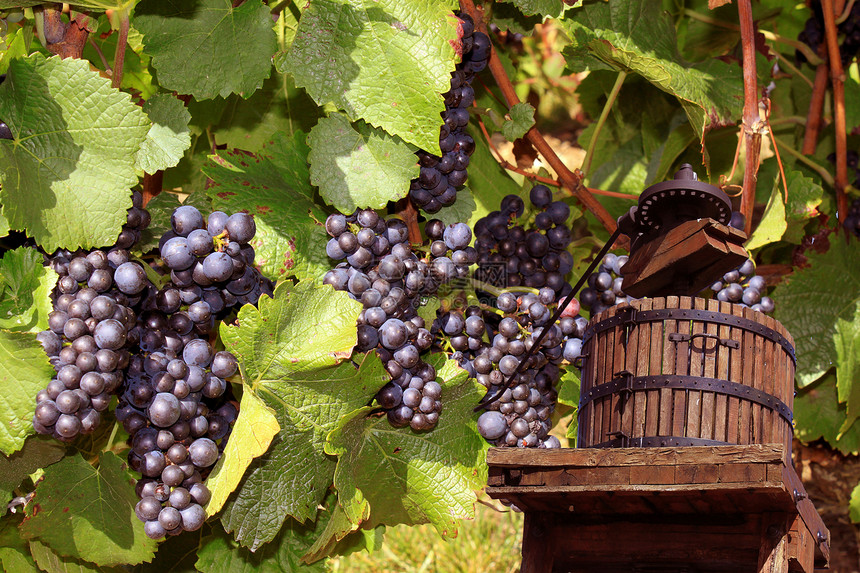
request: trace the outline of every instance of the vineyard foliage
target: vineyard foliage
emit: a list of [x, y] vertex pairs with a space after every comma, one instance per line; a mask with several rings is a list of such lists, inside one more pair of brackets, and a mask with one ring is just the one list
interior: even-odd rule
[[[368, 207], [397, 217], [419, 168], [416, 150], [438, 154], [443, 97], [463, 48], [453, 0], [192, 0], [77, 0], [58, 16], [58, 5], [0, 0], [0, 117], [12, 136], [0, 140], [0, 562], [6, 571], [324, 571], [327, 557], [377, 549], [389, 525], [431, 523], [443, 537], [456, 537], [460, 520], [473, 518], [477, 494], [486, 483], [486, 443], [477, 431], [475, 407], [486, 390], [443, 352], [429, 356], [442, 386], [443, 410], [433, 431], [394, 428], [374, 409], [373, 398], [389, 379], [377, 354], [355, 352], [359, 302], [321, 282], [334, 262], [326, 256], [326, 216]], [[135, 189], [143, 191], [153, 221], [131, 254], [148, 264], [176, 206], [190, 203], [205, 213], [244, 211], [254, 216], [256, 265], [277, 288], [221, 325], [216, 344], [237, 356], [240, 371], [230, 380], [241, 407], [228, 444], [207, 483], [212, 492], [204, 528], [157, 543], [146, 536], [135, 514], [135, 477], [125, 462], [128, 434], [109, 414], [96, 432], [65, 445], [34, 433], [34, 397], [54, 375], [35, 333], [46, 329], [56, 275], [43, 258], [56, 251], [110, 247], [120, 232]], [[682, 163], [691, 163], [701, 178], [739, 194], [746, 154], [736, 158], [744, 98], [737, 5], [705, 0], [496, 0], [478, 4], [500, 64], [477, 75], [469, 132], [476, 144], [467, 181], [453, 205], [420, 218], [474, 224], [512, 193], [527, 197], [535, 176], [551, 180], [559, 174], [532, 147], [529, 130], [557, 136], [556, 144], [587, 149], [583, 177], [596, 198], [614, 219], [625, 213], [646, 186], [668, 179]], [[838, 224], [832, 160], [837, 131], [829, 114], [813, 154], [800, 153], [817, 67], [798, 59], [795, 40], [814, 11], [800, 3], [755, 1], [757, 82], [765, 127], [750, 248], [797, 348], [796, 436], [806, 442], [822, 439], [846, 455], [860, 450], [860, 247]], [[552, 190], [573, 210], [573, 284], [610, 233], [566, 187]], [[555, 422], [575, 436], [578, 372], [568, 366], [560, 383]], [[860, 70], [849, 59], [844, 83], [847, 133], [860, 130]], [[474, 290], [442, 292], [418, 312], [428, 320]], [[85, 36], [76, 58], [54, 55], [73, 41], [70, 28]], [[498, 78], [502, 78], [522, 102], [508, 108]], [[502, 162], [500, 152], [511, 144], [517, 157]], [[857, 150], [860, 140], [848, 135], [848, 148]], [[849, 202], [860, 195], [849, 185]]]

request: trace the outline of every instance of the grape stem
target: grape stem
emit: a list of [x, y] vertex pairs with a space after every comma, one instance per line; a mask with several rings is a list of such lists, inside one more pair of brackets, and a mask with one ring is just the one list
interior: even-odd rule
[[619, 71], [614, 85], [610, 92], [599, 117], [595, 125], [595, 128], [592, 134], [581, 169], [586, 175], [590, 177], [590, 170], [599, 136], [602, 129], [615, 102], [627, 75], [625, 71]]
[[112, 72], [112, 87], [116, 89], [120, 88], [122, 83], [125, 55], [127, 44], [130, 25], [128, 10], [122, 10], [118, 15], [120, 20], [119, 33]]
[[523, 286], [509, 287], [501, 288], [479, 280], [472, 277], [469, 282], [475, 290], [479, 289], [489, 293], [497, 297], [505, 293], [532, 293], [536, 295], [539, 294], [539, 290], [535, 288]]
[[744, 104], [742, 124], [746, 154], [740, 212], [745, 216], [745, 233], [751, 236], [756, 192], [757, 174], [759, 168], [762, 134], [767, 131], [767, 123], [761, 120], [759, 109], [759, 98], [755, 57], [755, 29], [750, 0], [738, 0], [738, 5], [743, 61]]
[[817, 68], [807, 115], [806, 126], [801, 152], [810, 156], [815, 153], [818, 137], [822, 124], [823, 109], [828, 81], [829, 67], [826, 61], [822, 61]]
[[[588, 190], [583, 184], [581, 173], [571, 171], [558, 156], [534, 125], [526, 134], [526, 138], [545, 159], [558, 175], [563, 187], [573, 194], [601, 223], [611, 234], [617, 227], [616, 221]], [[490, 50], [489, 68], [509, 107], [520, 102], [513, 85], [494, 49]], [[473, 0], [461, 0], [460, 4], [463, 11], [469, 14], [474, 21], [476, 29], [486, 34], [490, 37], [485, 23]]]
[[847, 167], [847, 147], [844, 84], [845, 78], [840, 55], [835, 18], [836, 9], [834, 5], [834, 0], [822, 0], [822, 8], [825, 24], [825, 33], [830, 72], [830, 77], [833, 90], [836, 151], [836, 174], [834, 187], [836, 191], [838, 221], [842, 223], [847, 215], [848, 209], [848, 202], [845, 190], [848, 182]]
[[398, 207], [398, 213], [407, 226], [409, 233], [409, 242], [415, 244], [419, 244], [423, 242], [419, 225], [418, 224], [418, 215], [417, 211], [408, 197], [400, 200]]
[[[519, 174], [530, 180], [554, 187], [562, 187], [562, 184], [556, 179], [542, 176], [518, 167], [507, 161], [496, 146], [488, 132], [484, 123], [479, 117], [478, 122], [486, 141], [494, 154], [501, 167], [505, 169]], [[618, 198], [633, 201], [638, 201], [638, 196], [588, 187], [588, 191], [595, 195], [600, 195]]]

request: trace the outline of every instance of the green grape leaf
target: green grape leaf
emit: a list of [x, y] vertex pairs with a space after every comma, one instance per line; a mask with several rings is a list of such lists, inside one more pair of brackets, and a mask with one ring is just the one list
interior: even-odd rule
[[857, 484], [852, 491], [849, 502], [849, 516], [852, 523], [860, 523], [860, 483]]
[[304, 87], [319, 105], [332, 102], [352, 120], [361, 119], [432, 153], [439, 153], [440, 113], [445, 110], [441, 94], [450, 90], [450, 73], [454, 70], [458, 25], [450, 10], [450, 3], [444, 0], [319, 0], [311, 3], [302, 15], [297, 33], [286, 56], [279, 60], [279, 71], [291, 73], [299, 87]]
[[39, 573], [40, 569], [36, 565], [30, 553], [28, 545], [20, 536], [17, 527], [19, 520], [15, 517], [7, 517], [0, 520], [0, 569], [8, 573]]
[[[774, 315], [794, 337], [797, 360], [796, 381], [801, 388], [815, 381], [835, 364], [840, 368], [837, 347], [849, 348], [854, 344], [847, 339], [855, 329], [837, 328], [837, 324], [841, 321], [853, 324], [860, 322], [858, 307], [860, 288], [860, 250], [848, 244], [840, 237], [833, 237], [828, 252], [822, 253], [811, 251], [807, 253], [809, 266], [797, 270], [782, 284], [776, 287], [771, 296], [777, 303]], [[840, 393], [840, 401], [850, 393], [844, 388]]]
[[325, 212], [313, 202], [314, 192], [309, 183], [309, 175], [306, 159], [308, 152], [303, 133], [297, 131], [292, 137], [282, 133], [275, 134], [272, 144], [265, 147], [259, 155], [237, 151], [222, 151], [204, 166], [203, 172], [214, 182], [205, 192], [213, 199], [213, 208], [229, 213], [245, 210], [254, 216], [257, 233], [251, 243], [256, 251], [256, 263], [264, 274], [274, 280], [289, 277], [321, 279], [332, 266], [324, 250], [329, 237], [324, 230]]
[[818, 208], [823, 201], [824, 191], [820, 184], [814, 179], [804, 176], [800, 171], [788, 171], [786, 175], [788, 186], [788, 201], [785, 207], [787, 228], [781, 239], [798, 245], [805, 235], [804, 228], [808, 221], [820, 215]]
[[468, 185], [476, 206], [469, 221], [470, 227], [474, 227], [475, 222], [494, 210], [498, 210], [502, 199], [509, 194], [520, 194], [521, 188], [500, 165], [493, 156], [482, 134], [470, 126], [469, 134], [475, 141], [475, 150], [470, 159]]
[[57, 441], [43, 437], [34, 436], [27, 439], [21, 449], [8, 457], [4, 455], [0, 456], [0, 507], [5, 508], [7, 504], [13, 497], [12, 493], [23, 481], [29, 475], [58, 461], [64, 457], [65, 447]]
[[149, 226], [141, 232], [140, 239], [133, 249], [137, 253], [145, 253], [157, 248], [161, 237], [168, 231], [172, 229], [171, 224], [171, 217], [174, 210], [182, 204], [174, 193], [166, 192], [162, 192], [151, 199], [146, 206], [146, 208], [150, 215], [151, 220]]
[[454, 204], [447, 207], [443, 207], [436, 213], [430, 214], [422, 210], [422, 214], [428, 219], [439, 219], [446, 225], [450, 225], [459, 222], [465, 222], [469, 221], [477, 206], [470, 190], [464, 187], [458, 190]]
[[854, 291], [859, 295], [854, 302], [854, 320], [850, 321], [837, 317], [833, 339], [837, 357], [836, 366], [838, 396], [840, 401], [846, 404], [846, 419], [839, 431], [845, 432], [860, 415], [860, 371], [860, 291]]
[[144, 102], [143, 110], [153, 123], [137, 155], [138, 166], [146, 173], [154, 173], [177, 165], [191, 144], [191, 138], [188, 126], [191, 116], [182, 101], [169, 94], [156, 94]]
[[225, 529], [234, 532], [238, 541], [254, 550], [274, 538], [287, 516], [303, 521], [313, 517], [332, 480], [335, 462], [323, 452], [325, 436], [343, 416], [368, 403], [388, 378], [376, 354], [356, 355], [355, 362], [341, 362], [350, 355], [357, 339], [355, 323], [362, 306], [343, 292], [334, 291], [330, 286], [302, 282], [295, 286], [285, 282], [277, 286], [273, 299], [261, 297], [258, 309], [246, 304], [238, 314], [238, 326], [221, 325], [221, 336], [226, 348], [237, 357], [245, 391], [254, 393], [274, 414], [281, 429], [267, 453], [253, 462], [237, 492], [226, 505], [222, 519]]
[[556, 18], [562, 13], [564, 8], [562, 0], [501, 0], [504, 2], [508, 2], [512, 3], [527, 16], [538, 14], [545, 16]]
[[136, 479], [115, 454], [106, 451], [99, 456], [99, 468], [92, 467], [79, 455], [71, 456], [45, 469], [44, 479], [37, 485], [35, 498], [26, 508], [26, 518], [20, 528], [21, 536], [26, 539], [37, 538], [60, 555], [81, 559], [103, 566], [132, 565], [151, 559], [157, 544], [143, 533], [143, 525], [133, 512], [137, 499], [135, 485]]
[[198, 558], [198, 554], [203, 545], [203, 539], [209, 535], [213, 528], [221, 528], [215, 523], [204, 523], [203, 527], [194, 532], [185, 532], [181, 535], [175, 536], [168, 536], [166, 540], [160, 543], [155, 556], [151, 561], [127, 569], [134, 573], [198, 573], [195, 564]]
[[308, 548], [306, 553], [302, 556], [302, 560], [307, 563], [312, 563], [326, 556], [331, 554], [338, 542], [357, 529], [358, 525], [351, 522], [342, 507], [337, 503], [330, 503], [328, 513], [329, 513], [325, 528], [320, 534], [312, 546]]
[[666, 180], [670, 175], [670, 171], [677, 160], [697, 139], [689, 123], [684, 120], [684, 123], [673, 128], [658, 150], [652, 157], [649, 163], [649, 175], [645, 185], [649, 185]]
[[351, 213], [358, 208], [382, 209], [391, 201], [396, 201], [406, 196], [409, 190], [410, 181], [418, 176], [419, 172], [415, 148], [401, 140], [363, 122], [352, 124], [344, 114], [334, 113], [328, 117], [321, 119], [308, 136], [307, 142], [311, 150], [308, 156], [310, 167], [311, 183], [319, 187], [320, 196], [342, 213]]
[[441, 300], [436, 296], [428, 297], [426, 304], [419, 306], [416, 310], [417, 314], [425, 321], [425, 325], [431, 325], [435, 319], [439, 308], [441, 307]]
[[742, 103], [742, 80], [740, 67], [714, 59], [696, 64], [687, 63], [679, 56], [674, 24], [662, 5], [648, 0], [632, 0], [621, 4], [592, 0], [573, 10], [560, 23], [573, 42], [564, 52], [569, 68], [579, 71], [585, 66], [594, 69], [609, 69], [638, 74], [660, 89], [676, 97], [684, 109], [699, 139], [703, 141], [705, 132], [714, 127], [731, 124], [740, 116]]
[[497, 3], [490, 14], [492, 18], [492, 24], [496, 25], [500, 30], [509, 31], [515, 34], [522, 34], [528, 36], [532, 34], [536, 25], [542, 23], [542, 17], [539, 15], [526, 16], [512, 4], [504, 3]]
[[137, 5], [134, 18], [135, 26], [144, 36], [145, 52], [150, 55], [161, 87], [183, 94], [190, 94], [201, 100], [227, 96], [234, 92], [247, 98], [260, 87], [271, 71], [271, 58], [277, 49], [277, 42], [273, 28], [270, 9], [260, 0], [247, 0], [236, 6], [229, 0], [198, 0], [193, 3], [176, 3], [157, 0], [144, 0]]
[[580, 379], [579, 370], [572, 366], [566, 366], [562, 371], [562, 375], [557, 385], [558, 397], [559, 402], [566, 405], [578, 408], [580, 397]]
[[309, 566], [301, 562], [301, 558], [313, 542], [317, 534], [313, 523], [308, 527], [290, 518], [284, 525], [273, 540], [254, 552], [242, 546], [220, 527], [216, 527], [212, 534], [203, 539], [203, 545], [199, 552], [195, 568], [202, 573], [322, 573], [329, 570], [324, 562]]
[[53, 270], [43, 265], [43, 256], [35, 249], [27, 247], [20, 247], [14, 250], [6, 252], [0, 262], [0, 328], [8, 330], [37, 332], [48, 328], [47, 317], [53, 309], [50, 293], [56, 283], [58, 276]]
[[[292, 77], [275, 72], [248, 100], [234, 94], [228, 98], [220, 115], [212, 120], [215, 139], [217, 143], [253, 152], [261, 150], [265, 144], [269, 143], [276, 132], [281, 131], [291, 135], [298, 131], [309, 132], [323, 112], [303, 89], [295, 87]], [[283, 10], [281, 14], [289, 13], [289, 10]]]
[[26, 56], [28, 52], [25, 40], [25, 32], [23, 28], [20, 28], [0, 39], [0, 46], [4, 47], [0, 55], [0, 73], [6, 73], [11, 61], [20, 57]]
[[860, 423], [856, 422], [847, 429], [841, 430], [845, 425], [846, 415], [846, 404], [840, 404], [837, 395], [836, 375], [831, 371], [819, 380], [798, 391], [794, 401], [793, 409], [795, 424], [795, 436], [806, 444], [821, 438], [844, 454], [856, 454], [860, 449]]
[[150, 125], [140, 108], [133, 104], [129, 95], [110, 88], [110, 82], [89, 69], [88, 62], [71, 58], [46, 57], [36, 53], [12, 62], [0, 90], [0, 115], [12, 131], [14, 140], [0, 140], [0, 201], [3, 205], [3, 213], [12, 228], [26, 231], [48, 252], [61, 248], [95, 247], [113, 244], [126, 218], [126, 210], [131, 207], [130, 187], [137, 183], [135, 157]]
[[35, 539], [29, 542], [29, 549], [34, 560], [40, 569], [48, 573], [121, 573], [124, 569], [111, 567], [107, 568], [98, 566], [83, 560], [58, 555], [45, 544]]
[[457, 520], [474, 516], [475, 491], [483, 487], [486, 481], [485, 457], [488, 446], [477, 431], [474, 407], [486, 391], [453, 362], [445, 359], [444, 355], [432, 355], [428, 361], [435, 366], [443, 387], [442, 401], [444, 405], [437, 427], [430, 432], [419, 433], [407, 428], [394, 429], [385, 417], [367, 417], [368, 408], [357, 411], [352, 417], [346, 418], [329, 436], [326, 451], [339, 456], [334, 480], [339, 502], [353, 524], [361, 520], [364, 528], [385, 525], [431, 523], [442, 536], [453, 537], [457, 535]]
[[501, 129], [502, 133], [507, 140], [512, 142], [524, 136], [535, 123], [534, 116], [535, 110], [529, 103], [518, 103], [510, 108], [509, 113], [510, 119], [504, 122]]
[[774, 185], [763, 215], [758, 225], [750, 237], [744, 245], [747, 250], [752, 251], [766, 245], [780, 240], [787, 228], [785, 209], [785, 205], [782, 197], [781, 180], [777, 179]]
[[221, 458], [207, 480], [207, 485], [212, 495], [206, 507], [207, 515], [213, 515], [221, 509], [229, 496], [236, 488], [252, 461], [266, 452], [280, 429], [277, 419], [270, 409], [252, 392], [246, 392], [242, 395], [238, 417], [231, 432], [230, 438]]
[[0, 451], [8, 456], [22, 448], [28, 435], [33, 434], [32, 419], [35, 404], [35, 395], [47, 385], [55, 373], [44, 351], [33, 333], [22, 333], [0, 330]]

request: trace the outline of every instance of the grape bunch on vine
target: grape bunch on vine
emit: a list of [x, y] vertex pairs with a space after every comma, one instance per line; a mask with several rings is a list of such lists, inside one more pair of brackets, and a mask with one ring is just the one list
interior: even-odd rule
[[325, 570], [377, 549], [393, 526], [427, 524], [449, 538], [472, 516], [486, 481], [487, 449], [575, 447], [580, 367], [591, 316], [632, 299], [621, 288], [630, 244], [623, 238], [597, 255], [644, 188], [667, 179], [684, 163], [732, 196], [733, 225], [747, 232], [750, 260], [714, 281], [701, 296], [742, 305], [782, 320], [798, 343], [797, 437], [852, 454], [860, 449], [850, 352], [858, 331], [858, 214], [853, 135], [860, 119], [847, 103], [860, 97], [854, 75], [829, 71], [857, 66], [856, 4], [836, 15], [830, 2], [788, 7], [770, 1], [767, 14], [753, 21], [747, 0], [709, 9], [699, 2], [662, 3], [646, 0], [332, 1], [198, 0], [192, 3], [82, 0], [66, 3], [0, 2], [0, 429], [1, 564], [4, 570], [200, 571]]

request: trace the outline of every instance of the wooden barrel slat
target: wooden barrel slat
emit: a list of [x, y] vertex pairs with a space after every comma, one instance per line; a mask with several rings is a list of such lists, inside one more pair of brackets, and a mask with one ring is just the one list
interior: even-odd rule
[[[709, 378], [716, 378], [716, 359], [720, 346], [717, 340], [718, 336], [718, 325], [713, 323], [705, 323], [705, 333], [710, 337], [703, 340], [703, 376]], [[715, 424], [716, 394], [712, 392], [702, 392], [702, 415], [701, 438], [712, 440], [715, 439]], [[719, 302], [714, 300], [707, 300], [704, 308], [709, 311], [718, 311]]]
[[[717, 394], [715, 401], [715, 414], [714, 439], [720, 441], [728, 441], [729, 413], [729, 397], [724, 394]], [[716, 353], [716, 361], [715, 378], [723, 380], [729, 380], [729, 373], [731, 361], [731, 348], [720, 344]], [[717, 336], [721, 339], [731, 339], [731, 327], [727, 325], [718, 325]], [[717, 301], [715, 311], [730, 314], [730, 303]]]
[[[625, 370], [626, 355], [627, 353], [624, 329], [615, 328], [615, 332], [613, 356], [613, 360], [610, 373], [610, 380], [617, 373]], [[622, 404], [622, 396], [619, 392], [611, 395], [611, 408], [610, 412], [611, 420], [610, 428], [603, 438], [607, 440], [612, 438], [614, 433], [623, 431], [622, 424], [623, 409]], [[635, 350], [631, 348], [631, 352], [635, 354]], [[629, 401], [624, 400], [625, 403]]]
[[[651, 427], [649, 433], [647, 412], [657, 393], [655, 390], [646, 392], [636, 392], [635, 399], [633, 437], [656, 435], [656, 416], [651, 422]], [[650, 362], [651, 356], [650, 349], [653, 342], [655, 322], [648, 325], [648, 328], [639, 328], [639, 343], [636, 364], [635, 376], [646, 376], [650, 374]], [[646, 299], [641, 302], [640, 310], [652, 310], [652, 299]]]
[[[623, 363], [618, 371], [625, 370], [635, 375], [637, 366], [638, 346], [641, 328], [636, 328], [629, 331], [622, 331], [621, 340], [624, 350]], [[626, 436], [633, 436], [634, 428], [635, 406], [635, 396], [619, 395], [619, 402], [618, 406], [621, 419], [619, 426], [619, 430]]]
[[[594, 331], [585, 346], [581, 393], [585, 401], [579, 413], [578, 447], [590, 447], [611, 441], [613, 445], [636, 445], [636, 438], [648, 438], [644, 445], [658, 445], [661, 436], [739, 444], [782, 442], [789, 452], [793, 429], [784, 414], [764, 401], [770, 395], [792, 408], [794, 366], [792, 358], [782, 345], [760, 333], [732, 323], [717, 323], [688, 316], [647, 322], [635, 320], [635, 313], [664, 309], [675, 309], [713, 312], [757, 322], [791, 341], [790, 337], [779, 322], [751, 309], [737, 305], [687, 297], [668, 297], [634, 301], [634, 322], [617, 321]], [[638, 383], [631, 392], [623, 391], [623, 382], [602, 397], [588, 400], [592, 388], [612, 382], [625, 371], [638, 380], [650, 376], [647, 387]], [[616, 316], [628, 304], [623, 303], [596, 315], [589, 328]], [[753, 387], [756, 393], [730, 394], [737, 384]], [[724, 390], [709, 380], [724, 380], [734, 383]], [[661, 375], [667, 375], [667, 387], [659, 387]]]
[[[674, 429], [674, 391], [670, 389], [661, 390], [661, 409], [660, 436], [671, 436]], [[664, 321], [664, 328], [663, 345], [664, 351], [662, 365], [662, 374], [670, 374], [674, 373], [675, 365], [675, 348], [673, 344], [669, 339], [670, 334], [677, 332], [677, 320], [672, 319]], [[677, 308], [678, 302], [678, 297], [670, 296], [665, 299], [665, 309]]]
[[[650, 326], [648, 370], [649, 375], [661, 374], [663, 350], [663, 321], [654, 321]], [[661, 408], [664, 390], [653, 390], [648, 392], [646, 411], [646, 425], [645, 430], [647, 436], [660, 436]], [[663, 298], [649, 300], [653, 310], [660, 309], [666, 305]]]
[[[673, 391], [674, 397], [673, 422], [673, 436], [687, 436], [686, 425], [687, 427], [687, 404], [688, 390], [678, 389]], [[689, 373], [689, 341], [680, 341], [675, 344], [675, 360], [676, 372], [685, 375]], [[691, 335], [691, 325], [689, 321], [678, 320], [676, 324], [676, 329], [679, 334]], [[673, 308], [691, 308], [691, 301], [690, 297], [679, 297], [677, 305]]]
[[[687, 421], [686, 436], [693, 438], [702, 438], [701, 432], [702, 410], [702, 391], [690, 390], [688, 394]], [[687, 375], [699, 377], [703, 376], [703, 350], [706, 341], [701, 338], [692, 338], [688, 346]], [[691, 336], [704, 334], [704, 323], [700, 321], [691, 321]], [[696, 297], [692, 302], [693, 307], [698, 310], [705, 310], [706, 300]]]

